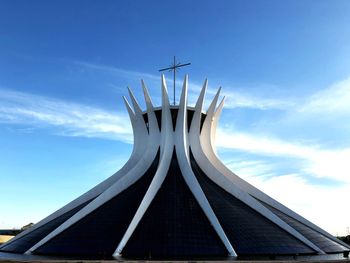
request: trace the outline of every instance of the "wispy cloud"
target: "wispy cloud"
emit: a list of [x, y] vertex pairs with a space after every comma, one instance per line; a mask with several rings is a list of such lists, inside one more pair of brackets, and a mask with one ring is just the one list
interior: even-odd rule
[[236, 92], [224, 91], [226, 97], [227, 95], [227, 99], [225, 103], [226, 108], [232, 108], [230, 109], [239, 108], [248, 108], [264, 110], [272, 109], [285, 110], [290, 108], [296, 104], [293, 101], [289, 100], [282, 99], [266, 98], [262, 98], [257, 96], [253, 96]]
[[[126, 142], [132, 142], [132, 134], [128, 118], [125, 113], [118, 112], [114, 113], [101, 109], [41, 96], [1, 89], [0, 92], [0, 122], [26, 124], [34, 126], [45, 127], [49, 126], [58, 128], [54, 133], [63, 135], [108, 138], [119, 140]], [[279, 139], [261, 136], [255, 134], [243, 133], [236, 130], [224, 129], [219, 129], [218, 134], [217, 146], [222, 148], [239, 150], [244, 152], [248, 152], [270, 156], [288, 156], [304, 160], [307, 165], [304, 165], [303, 172], [312, 174], [317, 177], [325, 177], [334, 179], [345, 182], [350, 182], [350, 165], [347, 163], [350, 158], [350, 148], [336, 149], [324, 149], [319, 145], [307, 145], [296, 142], [296, 143]], [[327, 94], [334, 90], [340, 90], [341, 94], [346, 93], [350, 80], [347, 80], [331, 87], [330, 90], [325, 91], [315, 95], [318, 99], [317, 105], [321, 105], [324, 101], [331, 100]], [[344, 103], [340, 103], [337, 108], [345, 107]], [[304, 111], [310, 106], [305, 105]], [[313, 105], [310, 101], [309, 105]]]
[[154, 80], [159, 82], [160, 76], [142, 72], [141, 72], [129, 70], [124, 69], [108, 65], [98, 64], [88, 62], [80, 61], [70, 61], [73, 63], [77, 65], [81, 66], [85, 68], [95, 69], [96, 70], [108, 72], [112, 74], [114, 74], [121, 75], [125, 77], [140, 78], [144, 78]]
[[350, 112], [350, 78], [346, 79], [333, 84], [329, 87], [313, 94], [309, 99], [307, 103], [301, 106], [298, 112], [306, 114], [325, 114], [323, 113], [337, 114], [343, 116], [344, 114], [348, 115]]
[[128, 143], [132, 141], [132, 133], [128, 118], [125, 113], [113, 113], [104, 110], [83, 105], [76, 103], [71, 103], [46, 97], [0, 89], [0, 122], [5, 123], [20, 124], [24, 124], [41, 127], [57, 127], [56, 133], [71, 136], [76, 136], [95, 137], [117, 139]]
[[350, 184], [344, 184], [340, 186], [331, 188], [313, 184], [306, 180], [302, 174], [287, 174], [279, 176], [271, 177], [267, 179], [260, 176], [244, 178], [264, 192], [271, 196], [317, 225], [328, 231], [334, 235], [345, 235], [349, 226], [350, 210], [346, 208], [346, 202], [347, 202], [350, 189]]
[[[222, 95], [226, 97], [225, 105], [227, 109], [242, 108], [249, 108], [262, 110], [273, 109], [279, 109], [281, 110], [289, 108], [295, 104], [292, 100], [285, 100], [278, 98], [264, 98], [237, 91], [231, 91], [236, 89], [235, 88], [229, 87], [223, 87]], [[160, 75], [151, 74], [143, 72], [122, 69], [108, 65], [103, 65], [80, 61], [73, 61], [72, 63], [82, 67], [105, 72], [116, 75], [134, 79], [137, 78], [141, 78], [149, 82], [152, 87], [160, 88]], [[189, 78], [189, 104], [194, 105], [203, 84], [199, 84]], [[210, 99], [216, 94], [218, 87], [211, 87], [209, 82], [209, 87], [207, 91], [207, 99], [206, 106], [210, 103]], [[182, 87], [183, 80], [177, 80], [176, 83], [177, 87]], [[170, 80], [168, 80], [168, 89], [171, 89]], [[158, 98], [155, 98], [155, 101], [162, 101]]]
[[237, 158], [232, 154], [229, 155], [232, 157], [224, 157], [223, 159], [225, 163], [226, 166], [237, 174], [246, 178], [254, 177], [264, 178], [268, 178], [271, 176], [276, 176], [276, 167], [270, 162], [268, 162], [251, 158]]
[[296, 142], [295, 143], [274, 138], [260, 136], [255, 134], [243, 133], [231, 130], [219, 129], [217, 137], [217, 146], [222, 148], [238, 150], [268, 156], [281, 156], [297, 158], [303, 161], [303, 167], [301, 172], [307, 173], [320, 178], [329, 178], [343, 182], [350, 183], [350, 165], [348, 160], [350, 159], [350, 148], [336, 149], [323, 149], [317, 145], [307, 145]]
[[[317, 144], [307, 144], [296, 141], [287, 141], [282, 138], [272, 137], [225, 128], [218, 129], [217, 146], [222, 149], [227, 149], [271, 157], [282, 156], [300, 160], [295, 173], [276, 176], [272, 162], [255, 159], [235, 159], [228, 163], [229, 167], [255, 185], [293, 208], [297, 207], [302, 214], [311, 219], [310, 210], [321, 218], [320, 213], [324, 205], [332, 207], [332, 215], [336, 215], [342, 208], [342, 202], [338, 202], [336, 206], [332, 206], [332, 195], [345, 199], [350, 188], [350, 148], [345, 147], [338, 149], [325, 148]], [[54, 127], [53, 133], [63, 135], [105, 138], [123, 141], [128, 143], [132, 142], [132, 132], [126, 112], [112, 112], [84, 105], [26, 93], [0, 89], [0, 122], [14, 124], [24, 124], [31, 127]], [[318, 92], [306, 99], [297, 112], [298, 116], [322, 116], [326, 113], [335, 118], [350, 113], [350, 78], [337, 83], [324, 90]], [[224, 88], [223, 93], [227, 98], [226, 103], [226, 108], [250, 108], [262, 110], [271, 109], [281, 109], [287, 112], [295, 106], [294, 101], [271, 98], [264, 98]], [[159, 76], [120, 69], [113, 67], [80, 62], [74, 62], [79, 66], [120, 75], [126, 75], [132, 78], [145, 78], [159, 86]], [[343, 186], [335, 188], [326, 188], [310, 184], [305, 178], [304, 174], [310, 174], [315, 177], [333, 179], [343, 182]], [[190, 98], [196, 99], [202, 86], [190, 81]], [[207, 101], [208, 103], [217, 90], [210, 87], [208, 91]], [[294, 194], [289, 195], [290, 189], [298, 189], [298, 195]], [[346, 222], [340, 221], [339, 225], [344, 226]], [[339, 230], [332, 229], [333, 233]], [[312, 205], [316, 209], [311, 209]]]
[[[324, 149], [317, 145], [309, 145], [246, 133], [230, 130], [219, 130], [217, 137], [217, 146], [226, 151], [224, 161], [231, 170], [261, 190], [313, 222], [335, 235], [345, 235], [347, 227], [349, 227], [350, 209], [345, 209], [350, 189], [350, 148], [338, 149]], [[281, 158], [287, 158], [294, 173], [282, 173], [277, 164]], [[310, 176], [317, 180], [323, 178], [340, 182], [336, 187], [321, 183], [316, 183]], [[236, 158], [241, 152], [246, 158]], [[256, 157], [246, 157], [247, 153], [252, 153]], [[231, 158], [226, 156], [232, 150]], [[324, 212], [327, 207], [327, 213]]]
[[[293, 100], [289, 100], [277, 98], [262, 98], [256, 95], [251, 95], [243, 92], [235, 91], [235, 88], [229, 87], [224, 87], [220, 95], [226, 97], [225, 104], [225, 109], [231, 109], [244, 108], [262, 110], [268, 110], [272, 109], [281, 110], [288, 110], [296, 104]], [[195, 104], [195, 100], [197, 97], [202, 86], [192, 82], [189, 82], [189, 94], [190, 104]], [[207, 93], [206, 105], [210, 104], [210, 99], [214, 97], [218, 90], [218, 88], [214, 88], [209, 86]]]

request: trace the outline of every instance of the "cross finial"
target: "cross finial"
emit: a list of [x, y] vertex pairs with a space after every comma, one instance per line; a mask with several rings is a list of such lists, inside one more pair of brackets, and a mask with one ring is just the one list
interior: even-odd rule
[[176, 75], [176, 71], [178, 68], [190, 65], [192, 63], [188, 63], [182, 64], [179, 62], [177, 64], [176, 59], [176, 57], [174, 56], [173, 60], [173, 64], [170, 66], [166, 68], [160, 69], [159, 72], [168, 70], [169, 72], [173, 71], [173, 90], [174, 102], [174, 106], [175, 104], [175, 89]]

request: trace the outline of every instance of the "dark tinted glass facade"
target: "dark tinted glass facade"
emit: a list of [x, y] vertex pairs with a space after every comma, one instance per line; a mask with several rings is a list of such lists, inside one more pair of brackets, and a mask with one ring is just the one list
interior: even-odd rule
[[252, 255], [272, 255], [315, 254], [315, 251], [304, 244], [263, 216], [221, 188], [208, 178], [199, 167], [191, 154], [191, 162], [192, 168], [216, 215], [230, 241], [236, 252], [239, 256]]
[[159, 151], [157, 157], [144, 175], [136, 182], [128, 188], [95, 210], [36, 250], [36, 254], [67, 256], [78, 256], [82, 258], [111, 258], [134, 215], [142, 200], [152, 180], [157, 168], [159, 159]]
[[266, 207], [279, 217], [288, 224], [295, 229], [313, 243], [327, 253], [332, 253], [341, 252], [345, 250], [347, 250], [347, 248], [346, 248], [340, 244], [328, 238], [322, 234], [314, 230], [302, 223], [293, 218], [274, 208], [270, 206], [265, 203], [258, 200], [260, 202]]
[[91, 201], [89, 201], [67, 212], [53, 220], [49, 222], [29, 233], [3, 247], [0, 251], [6, 252], [19, 253], [24, 253], [32, 247], [47, 235], [55, 229], [65, 221], [67, 220], [88, 203]]
[[166, 178], [151, 204], [128, 242], [122, 252], [122, 257], [135, 258], [175, 258], [188, 257], [192, 258], [205, 257], [223, 257], [227, 256], [228, 252], [219, 238], [185, 182], [180, 170], [174, 150], [172, 161]]
[[[187, 112], [187, 118], [188, 132], [190, 129], [194, 113], [194, 110], [190, 109], [188, 109]], [[171, 109], [171, 113], [173, 128], [174, 131], [176, 127], [177, 116], [178, 114], [178, 109]], [[159, 129], [160, 131], [161, 129], [161, 116], [162, 112], [161, 109], [156, 109], [155, 112], [156, 117]], [[207, 114], [202, 113], [200, 122], [201, 120], [200, 129], [203, 126], [206, 115]], [[143, 118], [146, 124], [146, 127], [148, 127], [148, 117], [147, 113], [143, 113]]]

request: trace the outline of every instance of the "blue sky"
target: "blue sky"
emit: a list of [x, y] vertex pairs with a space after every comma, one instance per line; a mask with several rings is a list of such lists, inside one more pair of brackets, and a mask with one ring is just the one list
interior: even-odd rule
[[[121, 97], [127, 94], [126, 86], [130, 86], [144, 108], [139, 79], [144, 79], [156, 104], [160, 105], [160, 77], [158, 69], [169, 65], [174, 54], [183, 62], [191, 61], [192, 65], [181, 70], [178, 75], [178, 87], [185, 73], [189, 74], [190, 103], [194, 103], [205, 78], [209, 79], [208, 102], [212, 98], [218, 87], [222, 86], [222, 95], [227, 97], [217, 137], [218, 152], [222, 160], [236, 173], [288, 206], [333, 234], [346, 234], [350, 225], [350, 213], [347, 207], [350, 188], [350, 39], [350, 1], [202, 1], [34, 1], [2, 1], [0, 8], [0, 228], [20, 227], [30, 222], [36, 222], [92, 187], [118, 170], [128, 158], [132, 149], [132, 132]], [[171, 85], [171, 75], [166, 75]]]

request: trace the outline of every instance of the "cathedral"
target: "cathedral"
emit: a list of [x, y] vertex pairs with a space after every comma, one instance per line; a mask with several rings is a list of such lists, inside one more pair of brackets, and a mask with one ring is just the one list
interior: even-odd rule
[[113, 175], [90, 190], [1, 246], [0, 252], [28, 255], [48, 256], [57, 258], [110, 259], [114, 258], [137, 259], [274, 259], [340, 258], [347, 257], [350, 250], [349, 246], [245, 181], [226, 167], [217, 156], [215, 148], [215, 135], [220, 115], [224, 105], [224, 99], [219, 101], [219, 90], [207, 109], [203, 108], [207, 84], [206, 80], [194, 108], [188, 106], [188, 75], [184, 80], [179, 105], [170, 105], [165, 77], [161, 78], [162, 105], [158, 108], [154, 106], [146, 86], [142, 81], [146, 110], [142, 110], [130, 89], [130, 100], [124, 99], [133, 129], [134, 141], [132, 154], [123, 167]]

